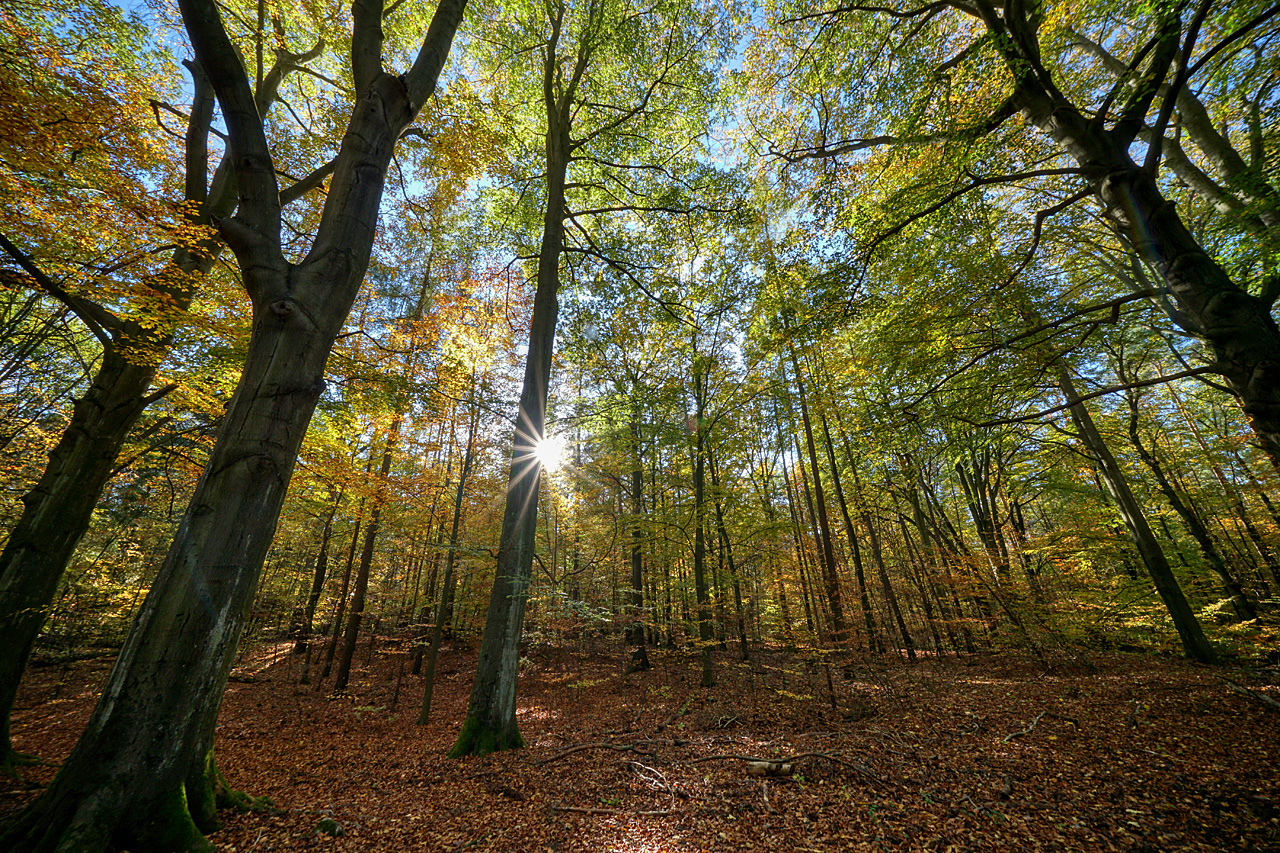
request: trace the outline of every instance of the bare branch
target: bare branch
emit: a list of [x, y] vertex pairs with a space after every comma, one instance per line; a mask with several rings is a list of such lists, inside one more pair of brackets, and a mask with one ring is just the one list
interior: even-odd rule
[[1221, 369], [1216, 363], [1175, 373], [1162, 375], [1149, 379], [1105, 388], [1079, 396], [1075, 400], [1031, 414], [1017, 417], [999, 419], [977, 423], [960, 418], [978, 428], [986, 428], [1003, 425], [1029, 422], [1070, 408], [1085, 401], [1110, 394], [1138, 388], [1162, 384], [1179, 379], [1197, 376], [1208, 373], [1221, 373]]
[[325, 179], [333, 173], [336, 167], [337, 159], [333, 158], [306, 176], [300, 179], [280, 192], [280, 198], [282, 207], [300, 198], [307, 193], [323, 185]]
[[1012, 96], [1004, 101], [992, 114], [973, 126], [952, 131], [908, 136], [883, 135], [848, 141], [830, 147], [825, 144], [806, 149], [779, 150], [770, 144], [769, 154], [790, 163], [795, 163], [807, 160], [834, 157], [867, 149], [892, 145], [912, 145], [931, 144], [939, 142], [973, 141], [997, 129], [1017, 111]]
[[817, 18], [831, 17], [849, 12], [858, 11], [879, 14], [884, 14], [901, 19], [918, 17], [947, 8], [952, 4], [945, 2], [935, 2], [913, 9], [904, 11], [885, 6], [854, 4], [843, 5], [835, 8], [790, 18], [781, 19], [778, 23], [787, 24], [805, 21]]

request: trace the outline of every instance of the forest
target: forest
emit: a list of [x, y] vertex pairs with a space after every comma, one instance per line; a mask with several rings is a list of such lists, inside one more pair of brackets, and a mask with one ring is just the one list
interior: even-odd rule
[[0, 853], [183, 853], [187, 851], [1280, 850], [1280, 290], [1280, 5], [1262, 0], [350, 0], [5, 0], [0, 23]]

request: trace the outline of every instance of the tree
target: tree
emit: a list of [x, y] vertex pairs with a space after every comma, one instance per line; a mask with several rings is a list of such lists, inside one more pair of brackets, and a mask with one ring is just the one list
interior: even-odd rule
[[[0, 554], [0, 756], [5, 763], [15, 757], [10, 746], [9, 723], [15, 692], [57, 588], [115, 466], [127, 437], [145, 409], [175, 389], [172, 383], [151, 389], [178, 326], [222, 247], [210, 234], [210, 223], [234, 212], [236, 202], [229, 160], [219, 165], [210, 184], [207, 180], [207, 137], [214, 107], [213, 93], [202, 71], [193, 66], [193, 101], [185, 137], [184, 215], [169, 223], [164, 207], [139, 186], [145, 181], [151, 143], [134, 127], [143, 93], [129, 85], [118, 102], [106, 82], [110, 69], [93, 66], [88, 82], [63, 70], [54, 80], [64, 86], [77, 84], [55, 125], [76, 128], [65, 138], [42, 139], [47, 151], [26, 151], [5, 161], [18, 163], [10, 190], [21, 194], [37, 221], [56, 216], [70, 227], [57, 233], [72, 245], [41, 245], [38, 251], [26, 251], [0, 232], [0, 248], [29, 286], [62, 302], [94, 336], [101, 352], [90, 385], [76, 403], [40, 479], [23, 498], [23, 509]], [[32, 188], [50, 181], [37, 170], [51, 170], [60, 160], [67, 161], [57, 185], [64, 205], [81, 195], [92, 199], [98, 194], [73, 190], [79, 180], [115, 203], [93, 203], [70, 210], [45, 209], [32, 200]], [[256, 110], [267, 115], [287, 74], [315, 54], [297, 55], [281, 50], [277, 62], [253, 93]], [[118, 50], [138, 49], [138, 24], [123, 21], [114, 10], [91, 4], [89, 18], [120, 39]], [[90, 236], [76, 232], [95, 225], [120, 243], [106, 259], [89, 253]], [[157, 268], [147, 265], [153, 251], [139, 238], [180, 243], [169, 260]], [[124, 217], [129, 226], [122, 235], [112, 217]], [[75, 166], [80, 158], [94, 164], [88, 168]]]
[[0, 849], [29, 851], [124, 848], [161, 851], [210, 849], [202, 834], [215, 826], [212, 739], [222, 693], [308, 420], [323, 390], [324, 364], [364, 276], [372, 249], [384, 177], [396, 143], [435, 88], [464, 9], [465, 0], [444, 0], [437, 9], [410, 71], [397, 77], [383, 69], [383, 5], [375, 1], [354, 3], [350, 57], [354, 100], [314, 239], [297, 264], [285, 259], [281, 238], [281, 200], [274, 158], [246, 70], [213, 2], [184, 0], [179, 4], [196, 59], [221, 107], [239, 200], [236, 214], [219, 222], [220, 233], [235, 254], [254, 308], [253, 331], [243, 373], [207, 468], [83, 736], [48, 790], [0, 833]]
[[[844, 5], [786, 20], [816, 34], [816, 49], [803, 48], [806, 72], [789, 76], [801, 105], [818, 104], [802, 141], [779, 152], [793, 162], [859, 157], [888, 145], [916, 201], [908, 202], [910, 213], [865, 238], [864, 246], [875, 248], [913, 222], [988, 187], [1038, 185], [1064, 178], [1077, 182], [1032, 216], [1028, 255], [1036, 250], [1043, 222], [1085, 198], [1094, 198], [1117, 242], [1136, 251], [1176, 304], [1171, 321], [1203, 342], [1213, 369], [1240, 401], [1262, 449], [1280, 467], [1280, 329], [1270, 313], [1280, 282], [1271, 272], [1278, 193], [1266, 180], [1263, 148], [1252, 165], [1231, 156], [1229, 135], [1196, 131], [1188, 134], [1232, 191], [1217, 201], [1256, 226], [1248, 263], [1233, 276], [1225, 266], [1227, 254], [1201, 242], [1177, 210], [1160, 170], [1167, 153], [1175, 152], [1180, 126], [1205, 127], [1194, 93], [1201, 77], [1257, 81], [1267, 74], [1235, 47], [1245, 38], [1267, 43], [1275, 34], [1274, 15], [1260, 4], [1159, 3], [1153, 15], [1141, 4], [1078, 7], [1082, 23], [1043, 7], [965, 1], [881, 6]], [[842, 64], [852, 42], [878, 41], [900, 58], [892, 74], [858, 78], [858, 69]], [[1081, 44], [1136, 45], [1116, 80], [1116, 59], [1083, 64]], [[868, 114], [877, 116], [872, 134], [855, 123]], [[1029, 137], [1014, 117], [1042, 131], [1040, 139]], [[916, 169], [929, 194], [909, 175]], [[1259, 94], [1259, 111], [1271, 105]], [[1256, 113], [1249, 126], [1263, 126]]]
[[518, 651], [533, 564], [540, 476], [537, 447], [543, 441], [564, 254], [579, 255], [633, 277], [629, 268], [601, 248], [587, 225], [605, 216], [639, 212], [679, 213], [659, 189], [630, 173], [655, 164], [657, 139], [684, 128], [667, 113], [679, 104], [700, 99], [705, 91], [701, 53], [715, 48], [711, 27], [678, 2], [640, 8], [622, 0], [547, 3], [545, 9], [521, 9], [515, 20], [501, 23], [517, 37], [511, 53], [532, 48], [542, 59], [536, 75], [539, 104], [533, 122], [543, 129], [543, 151], [540, 160], [541, 233], [536, 254], [535, 290], [527, 358], [515, 427], [507, 494], [494, 583], [467, 716], [451, 757], [522, 747], [515, 710]]

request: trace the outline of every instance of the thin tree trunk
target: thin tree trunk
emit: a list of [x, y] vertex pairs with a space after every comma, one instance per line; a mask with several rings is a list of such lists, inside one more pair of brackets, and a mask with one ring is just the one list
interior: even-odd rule
[[403, 411], [396, 411], [388, 430], [377, 478], [377, 488], [370, 513], [369, 522], [365, 529], [365, 536], [341, 653], [334, 683], [334, 693], [341, 693], [347, 688], [361, 624], [363, 617], [373, 557], [380, 526], [382, 512], [386, 499], [387, 482], [399, 437], [403, 416]]
[[1170, 614], [1188, 657], [1203, 663], [1217, 663], [1217, 657], [1184, 595], [1140, 505], [1132, 493], [1127, 479], [1095, 425], [1089, 412], [1080, 400], [1068, 368], [1059, 361], [1057, 365], [1059, 383], [1082, 441], [1096, 463], [1124, 521], [1130, 532], [1158, 592]]
[[441, 601], [426, 654], [424, 681], [424, 692], [417, 724], [426, 725], [429, 720], [433, 696], [436, 665], [445, 625], [452, 619], [453, 607], [453, 596], [455, 583], [454, 568], [459, 541], [459, 533], [466, 486], [472, 463], [480, 409], [474, 401], [468, 431], [468, 436], [455, 497], [449, 544], [446, 555], [442, 586]]
[[1158, 459], [1142, 439], [1138, 426], [1139, 414], [1136, 395], [1130, 394], [1128, 400], [1130, 411], [1128, 430], [1130, 440], [1139, 456], [1154, 476], [1159, 489], [1171, 506], [1178, 514], [1196, 542], [1206, 563], [1214, 573], [1218, 575], [1240, 618], [1247, 621], [1256, 618], [1257, 612], [1255, 606], [1234, 576], [1198, 515], [1181, 497], [1171, 483]]

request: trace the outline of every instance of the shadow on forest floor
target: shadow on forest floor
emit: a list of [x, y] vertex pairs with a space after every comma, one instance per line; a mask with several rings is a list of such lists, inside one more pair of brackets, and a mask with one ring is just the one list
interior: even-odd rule
[[[1054, 675], [1017, 660], [830, 663], [836, 706], [832, 708], [825, 668], [777, 650], [758, 653], [749, 666], [718, 655], [719, 687], [700, 689], [695, 658], [679, 652], [653, 651], [654, 670], [625, 676], [622, 653], [608, 657], [533, 650], [522, 663], [520, 724], [530, 749], [478, 759], [446, 759], [469, 696], [475, 654], [459, 645], [441, 654], [431, 725], [414, 726], [422, 686], [396, 653], [374, 655], [342, 699], [297, 682], [301, 661], [280, 648], [254, 657], [251, 677], [231, 683], [222, 707], [217, 743], [219, 764], [233, 786], [275, 801], [282, 813], [224, 814], [225, 827], [211, 838], [225, 851], [315, 850], [324, 851], [832, 851], [893, 850], [1280, 851], [1280, 713], [1231, 689], [1223, 677], [1277, 694], [1280, 671], [1215, 669], [1144, 656], [1101, 655]], [[14, 722], [15, 747], [59, 761], [70, 751], [110, 665], [87, 660], [69, 667], [33, 670], [24, 684]], [[0, 776], [0, 810], [7, 811], [32, 796], [53, 770], [26, 769], [26, 786]], [[755, 777], [745, 757], [773, 759], [795, 756], [791, 777]], [[324, 818], [339, 837], [316, 831]]]

